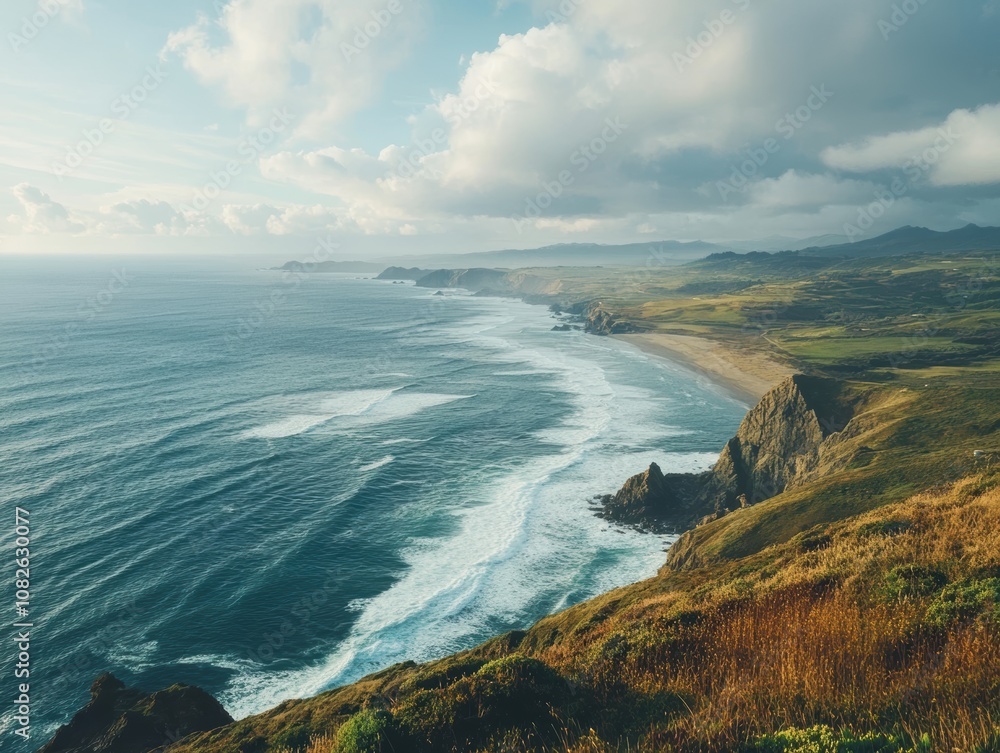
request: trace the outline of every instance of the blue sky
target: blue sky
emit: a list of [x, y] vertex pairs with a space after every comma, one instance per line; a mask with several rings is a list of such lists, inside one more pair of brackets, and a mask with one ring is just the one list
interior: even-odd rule
[[0, 14], [0, 80], [6, 116], [0, 122], [0, 253], [291, 253], [321, 238], [333, 238], [347, 257], [525, 247], [571, 241], [736, 240], [772, 236], [873, 235], [907, 223], [946, 229], [970, 222], [1000, 225], [1000, 5], [996, 1], [796, 0], [512, 0], [502, 3], [447, 0], [246, 0], [162, 3], [84, 0], [11, 0]]

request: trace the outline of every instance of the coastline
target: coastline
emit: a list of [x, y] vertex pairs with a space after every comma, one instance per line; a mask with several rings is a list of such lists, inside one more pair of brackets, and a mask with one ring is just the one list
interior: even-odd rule
[[630, 343], [648, 354], [663, 358], [696, 372], [724, 389], [739, 400], [753, 406], [772, 388], [796, 372], [790, 367], [760, 353], [739, 349], [719, 342], [696, 336], [653, 333], [611, 335], [617, 339]]

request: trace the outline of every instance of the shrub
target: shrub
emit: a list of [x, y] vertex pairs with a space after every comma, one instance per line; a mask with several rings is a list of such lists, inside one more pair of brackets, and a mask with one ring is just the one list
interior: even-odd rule
[[898, 737], [872, 733], [856, 736], [846, 731], [838, 733], [826, 726], [817, 726], [807, 729], [792, 729], [758, 738], [754, 746], [749, 749], [755, 753], [924, 753], [930, 750], [929, 739], [925, 737], [915, 748], [908, 746]]
[[342, 725], [337, 734], [333, 751], [335, 753], [380, 753], [384, 747], [388, 749], [393, 726], [393, 718], [387, 711], [367, 709], [359, 712], [351, 717]]
[[942, 628], [953, 622], [967, 620], [978, 616], [994, 622], [1000, 622], [1000, 579], [993, 578], [985, 580], [971, 579], [945, 587], [928, 608], [927, 621]]
[[285, 730], [272, 740], [272, 746], [280, 749], [295, 750], [303, 749], [308, 746], [314, 735], [308, 726], [302, 725], [296, 725]]
[[947, 584], [947, 577], [940, 571], [931, 567], [913, 564], [896, 566], [885, 575], [882, 590], [883, 594], [890, 599], [910, 598], [930, 595], [942, 589]]
[[401, 731], [407, 734], [416, 746], [428, 746], [434, 749], [458, 745], [460, 749], [475, 749], [474, 742], [484, 742], [501, 732], [512, 729], [550, 729], [554, 720], [550, 706], [561, 704], [568, 696], [568, 686], [558, 674], [542, 662], [515, 654], [488, 662], [474, 674], [457, 680], [446, 687], [420, 690], [402, 699], [395, 711], [395, 719]]

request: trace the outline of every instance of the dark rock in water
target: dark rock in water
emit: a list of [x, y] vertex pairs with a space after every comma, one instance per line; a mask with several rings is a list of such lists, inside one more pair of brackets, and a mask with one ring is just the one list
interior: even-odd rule
[[629, 479], [618, 493], [604, 497], [602, 503], [605, 517], [616, 522], [664, 533], [675, 532], [691, 527], [704, 514], [698, 497], [707, 483], [709, 474], [674, 474], [664, 475], [658, 465], [653, 463], [647, 471]]
[[433, 295], [438, 296], [444, 296], [445, 294], [444, 292], [439, 290]]
[[67, 724], [59, 728], [52, 739], [38, 753], [148, 753], [159, 750], [190, 734], [207, 731], [232, 723], [233, 719], [213, 697], [197, 687], [179, 685], [148, 695], [126, 685], [111, 674], [106, 673], [97, 678], [91, 688], [91, 701]]
[[[841, 439], [853, 416], [851, 404], [840, 399], [840, 384], [834, 380], [795, 375], [786, 380], [766, 394], [744, 419], [735, 437], [728, 442], [712, 470], [701, 474], [664, 474], [655, 463], [647, 471], [628, 480], [618, 493], [603, 499], [604, 516], [613, 521], [662, 532], [679, 532], [777, 496], [789, 488], [812, 479], [824, 469], [824, 451]], [[683, 557], [683, 546], [671, 549], [671, 563]]]
[[557, 325], [552, 328], [552, 331], [560, 332], [564, 332], [571, 331], [574, 329], [571, 325], [564, 324], [562, 325]]

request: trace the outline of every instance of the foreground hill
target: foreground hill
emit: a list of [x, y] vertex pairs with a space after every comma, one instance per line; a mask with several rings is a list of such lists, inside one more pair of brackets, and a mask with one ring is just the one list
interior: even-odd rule
[[[925, 734], [936, 750], [973, 750], [987, 743], [1000, 723], [1000, 528], [997, 453], [976, 455], [975, 446], [999, 447], [1000, 417], [992, 391], [947, 389], [923, 393], [850, 384], [858, 411], [840, 431], [838, 470], [791, 486], [788, 491], [700, 526], [682, 540], [657, 578], [614, 592], [545, 619], [529, 631], [503, 636], [473, 651], [423, 666], [405, 664], [314, 699], [286, 703], [269, 713], [178, 743], [170, 752], [267, 750], [323, 739], [310, 750], [594, 750], [917, 750]], [[783, 741], [825, 736], [824, 726], [879, 745], [844, 748], [796, 747]], [[922, 404], [939, 406], [925, 415], [914, 411]]]
[[[267, 713], [163, 743], [168, 753], [224, 753], [398, 751], [793, 751], [798, 753], [1000, 751], [1000, 343], [1000, 279], [993, 255], [922, 255], [826, 263], [820, 272], [776, 266], [767, 254], [744, 259], [736, 269], [708, 263], [673, 269], [474, 271], [477, 284], [505, 283], [512, 291], [578, 314], [593, 332], [640, 331], [651, 337], [704, 337], [740, 353], [759, 352], [795, 368], [798, 375], [776, 386], [752, 410], [707, 480], [647, 471], [626, 484], [606, 514], [628, 523], [666, 523], [686, 530], [656, 577], [591, 600], [475, 649], [424, 665], [403, 664], [315, 698], [289, 701]], [[448, 271], [433, 282], [472, 285], [466, 272]], [[148, 747], [118, 748], [114, 753], [147, 753]], [[108, 733], [130, 720], [125, 711]]]

